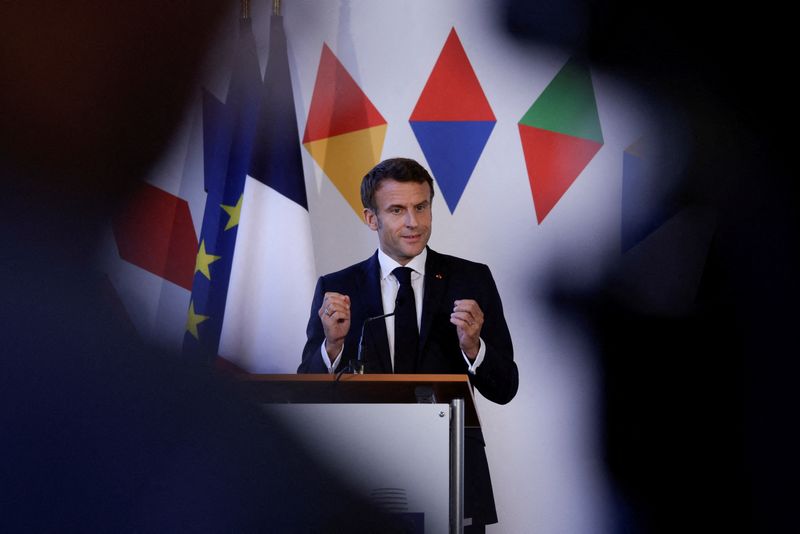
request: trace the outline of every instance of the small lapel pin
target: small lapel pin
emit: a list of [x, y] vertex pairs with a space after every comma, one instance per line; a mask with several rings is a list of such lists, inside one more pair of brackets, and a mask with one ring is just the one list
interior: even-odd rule
[[441, 273], [435, 273], [434, 276], [434, 278], [438, 280], [442, 280], [444, 277], [445, 276]]

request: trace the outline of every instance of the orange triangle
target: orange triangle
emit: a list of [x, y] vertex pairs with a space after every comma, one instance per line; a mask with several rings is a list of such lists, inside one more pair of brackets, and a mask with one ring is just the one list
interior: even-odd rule
[[327, 45], [323, 44], [322, 52], [303, 141], [305, 143], [375, 126], [386, 124], [385, 120], [336, 57]]

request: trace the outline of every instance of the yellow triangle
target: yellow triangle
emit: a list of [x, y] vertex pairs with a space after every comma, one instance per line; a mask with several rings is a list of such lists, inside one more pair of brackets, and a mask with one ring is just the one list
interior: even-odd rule
[[363, 176], [375, 165], [380, 161], [387, 125], [383, 124], [369, 128], [305, 143], [304, 146], [350, 205], [360, 220], [363, 208], [360, 197], [360, 186]]

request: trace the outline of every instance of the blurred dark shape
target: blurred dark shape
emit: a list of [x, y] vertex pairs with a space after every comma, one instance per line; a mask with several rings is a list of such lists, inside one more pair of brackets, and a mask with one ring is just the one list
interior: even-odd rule
[[[540, 22], [526, 25], [519, 13], [537, 14], [536, 3], [507, 0], [505, 12], [518, 14], [511, 30], [520, 39], [543, 44], [570, 45], [569, 53], [588, 58], [594, 66], [621, 77], [657, 106], [678, 117], [689, 142], [686, 163], [663, 198], [664, 207], [678, 201], [679, 214], [629, 252], [611, 259], [604, 282], [589, 292], [572, 291], [563, 280], [554, 279], [554, 309], [568, 314], [594, 336], [602, 366], [605, 455], [609, 472], [621, 497], [615, 530], [619, 532], [779, 532], [797, 522], [793, 512], [796, 495], [798, 439], [793, 429], [798, 404], [796, 344], [798, 289], [798, 199], [793, 157], [798, 116], [794, 86], [787, 81], [794, 22], [768, 6], [752, 5], [736, 10], [725, 4], [584, 1], [573, 13], [560, 12], [556, 29], [589, 21], [585, 40], [549, 35]], [[694, 266], [699, 264], [702, 274], [690, 293], [677, 295], [671, 282]]]
[[542, 0], [538, 1], [509, 1], [504, 4], [503, 19], [507, 31], [513, 36], [521, 38], [532, 38], [540, 44], [546, 44], [562, 48], [575, 49], [582, 48], [585, 44], [589, 27], [589, 7], [585, 0]]
[[[15, 265], [4, 265], [0, 275], [15, 281], [17, 287], [4, 287], [2, 317], [4, 345], [0, 394], [0, 466], [1, 531], [6, 532], [80, 531], [85, 532], [369, 532], [384, 531], [374, 513], [342, 482], [315, 461], [282, 425], [239, 397], [234, 384], [225, 383], [209, 367], [151, 350], [135, 338], [116, 314], [116, 302], [103, 299], [103, 280], [82, 269], [34, 267], [21, 277]], [[58, 287], [42, 281], [42, 277], [56, 277]]]
[[2, 343], [0, 370], [0, 532], [82, 531], [87, 532], [282, 532], [387, 531], [381, 520], [323, 466], [318, 465], [282, 427], [244, 399], [208, 367], [172, 354], [159, 354], [140, 341], [107, 279], [93, 268], [94, 252], [112, 214], [168, 144], [196, 81], [196, 74], [229, 4], [202, 0], [167, 2], [147, 0], [135, 3], [85, 2], [56, 6], [42, 2], [0, 2], [0, 67], [4, 74], [0, 89], [0, 174], [2, 178], [0, 248], [0, 316]]

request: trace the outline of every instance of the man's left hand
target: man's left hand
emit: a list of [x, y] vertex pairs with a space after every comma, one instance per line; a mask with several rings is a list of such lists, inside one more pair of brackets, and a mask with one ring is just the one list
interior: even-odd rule
[[460, 348], [469, 359], [473, 360], [477, 357], [480, 347], [480, 334], [484, 319], [484, 315], [476, 300], [466, 299], [455, 301], [453, 311], [450, 317], [450, 322], [457, 327], [457, 332]]

